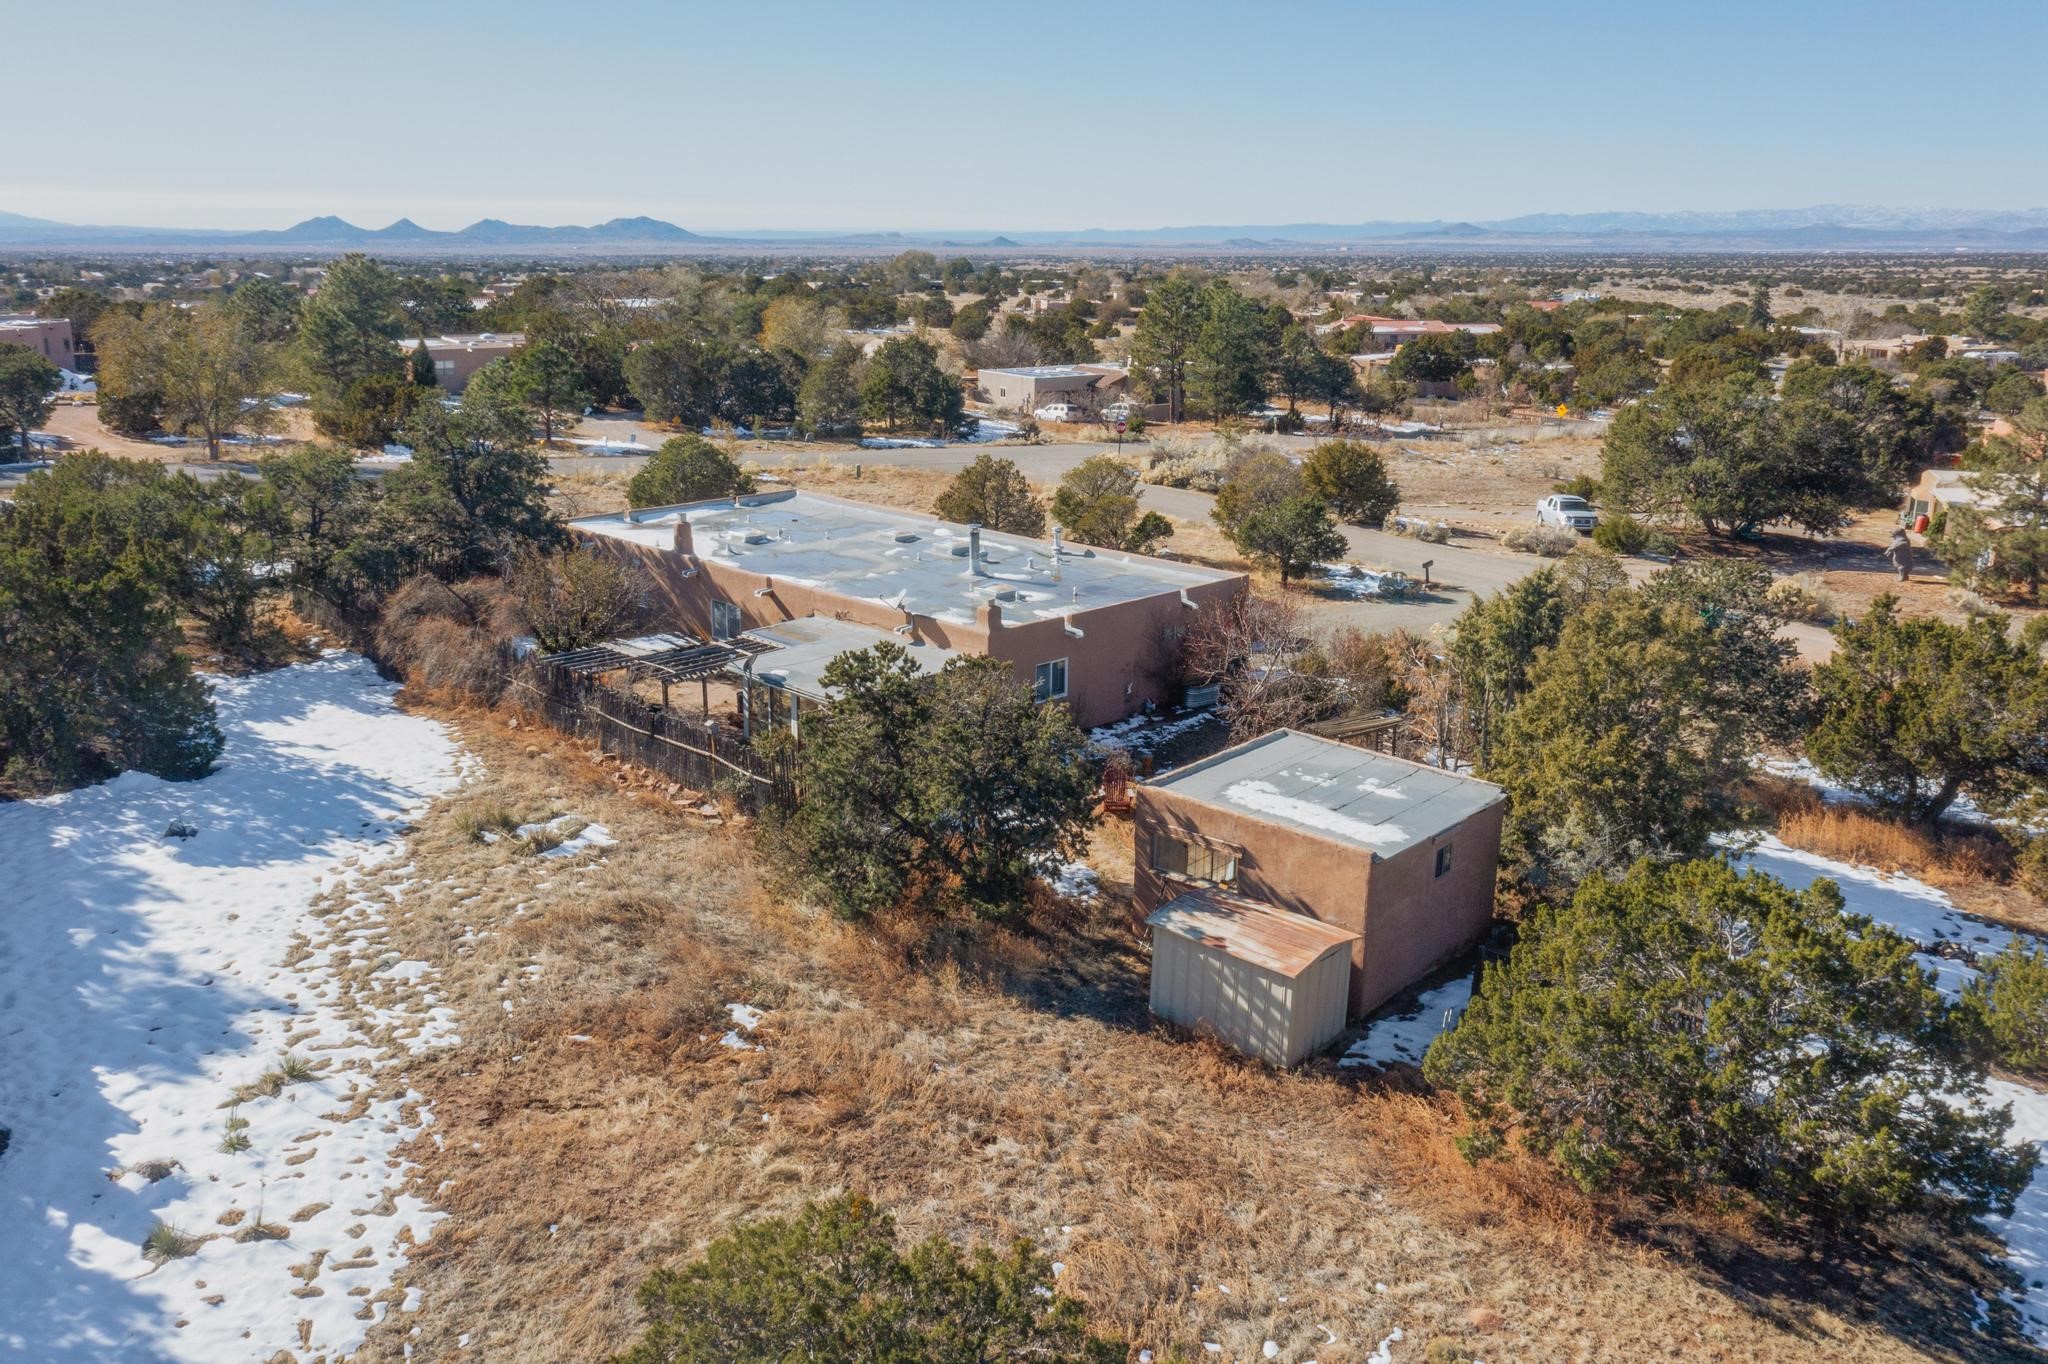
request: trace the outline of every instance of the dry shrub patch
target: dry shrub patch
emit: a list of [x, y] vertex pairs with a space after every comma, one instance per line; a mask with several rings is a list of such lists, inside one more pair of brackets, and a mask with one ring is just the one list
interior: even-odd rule
[[[696, 822], [687, 799], [592, 758], [576, 742], [471, 709], [453, 714], [487, 774], [419, 823], [406, 865], [392, 868], [391, 947], [437, 967], [439, 995], [460, 1015], [462, 1045], [423, 1055], [406, 1078], [434, 1104], [433, 1134], [413, 1144], [417, 1190], [450, 1212], [408, 1271], [426, 1306], [377, 1327], [361, 1359], [452, 1358], [464, 1332], [476, 1357], [512, 1361], [603, 1358], [638, 1335], [634, 1290], [649, 1269], [686, 1258], [737, 1223], [852, 1189], [894, 1212], [904, 1234], [996, 1243], [1029, 1234], [1064, 1266], [1060, 1286], [1086, 1302], [1094, 1322], [1158, 1353], [1249, 1360], [1272, 1338], [1288, 1359], [1361, 1360], [1397, 1325], [1415, 1350], [1442, 1336], [1487, 1359], [1906, 1360], [1928, 1344], [1865, 1322], [1899, 1286], [1889, 1271], [1830, 1288], [1829, 1306], [1810, 1306], [1773, 1277], [1790, 1260], [1731, 1223], [1622, 1209], [1630, 1227], [1529, 1161], [1469, 1167], [1454, 1149], [1455, 1121], [1435, 1100], [1322, 1063], [1285, 1075], [1151, 1024], [1142, 938], [1117, 892], [1129, 863], [1106, 860], [1104, 897], [1090, 906], [1044, 902], [1013, 928], [897, 918], [858, 930], [774, 891], [742, 826]], [[518, 811], [559, 810], [604, 823], [620, 843], [602, 854], [543, 860], [470, 837], [454, 812], [467, 799]], [[1723, 1237], [1733, 1268], [1698, 1272], [1671, 1248]], [[732, 1002], [766, 1010], [759, 1028], [724, 1046]], [[1966, 1293], [1929, 1321], [1967, 1335]]]

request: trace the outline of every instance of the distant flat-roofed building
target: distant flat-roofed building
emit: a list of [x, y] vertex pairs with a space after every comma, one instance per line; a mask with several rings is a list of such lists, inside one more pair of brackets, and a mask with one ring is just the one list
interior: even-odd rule
[[1366, 315], [1352, 315], [1317, 328], [1318, 332], [1325, 333], [1367, 328], [1362, 335], [1370, 338], [1366, 343], [1371, 350], [1385, 352], [1396, 350], [1408, 341], [1422, 336], [1445, 335], [1462, 332], [1478, 336], [1496, 334], [1502, 329], [1500, 324], [1488, 322], [1452, 323], [1434, 319], [1403, 319]]
[[1128, 393], [1129, 371], [1107, 364], [1061, 364], [1010, 368], [981, 369], [976, 382], [988, 401], [999, 409], [1029, 412], [1053, 403], [1067, 403], [1090, 413]]
[[1043, 700], [1065, 700], [1081, 725], [1098, 725], [1129, 716], [1149, 702], [1168, 703], [1171, 651], [1202, 605], [1227, 602], [1246, 589], [1246, 575], [1133, 554], [1029, 538], [942, 521], [932, 516], [793, 490], [574, 519], [569, 528], [587, 543], [646, 570], [658, 605], [671, 622], [717, 640], [817, 617], [868, 627], [866, 636], [1002, 659]]
[[447, 393], [460, 393], [477, 371], [493, 361], [510, 356], [525, 345], [525, 336], [520, 333], [477, 333], [403, 339], [397, 345], [409, 357], [423, 341], [434, 364], [437, 384]]
[[1475, 778], [1293, 730], [1278, 730], [1135, 787], [1135, 887], [1140, 910], [1148, 914], [1193, 889], [1212, 888], [1358, 936], [1351, 950], [1349, 1012], [1368, 1013], [1485, 934], [1490, 920], [1505, 801], [1501, 788]]
[[28, 316], [0, 316], [0, 343], [24, 346], [42, 356], [52, 364], [65, 369], [78, 370], [74, 333], [68, 317], [47, 318]]

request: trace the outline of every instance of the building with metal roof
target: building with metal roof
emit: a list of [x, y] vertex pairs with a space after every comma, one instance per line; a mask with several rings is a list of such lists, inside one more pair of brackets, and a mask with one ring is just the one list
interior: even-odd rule
[[1133, 813], [1135, 886], [1140, 908], [1149, 913], [1194, 889], [1214, 889], [1357, 936], [1350, 955], [1349, 1010], [1354, 1017], [1376, 1008], [1486, 933], [1506, 799], [1500, 788], [1475, 778], [1294, 730], [1280, 729], [1137, 786]]
[[1281, 1066], [1290, 1066], [1325, 1046], [1346, 1028], [1350, 951], [1358, 934], [1214, 889], [1197, 887], [1184, 892], [1154, 911], [1145, 922], [1154, 929], [1150, 1007], [1156, 1015], [1190, 1028], [1207, 1028], [1239, 1050]]

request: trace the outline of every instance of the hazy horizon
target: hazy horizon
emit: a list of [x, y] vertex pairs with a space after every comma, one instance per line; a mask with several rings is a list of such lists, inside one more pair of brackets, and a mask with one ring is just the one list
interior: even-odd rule
[[[706, 233], [1151, 229], [1192, 225], [1496, 220], [1537, 213], [1722, 212], [1832, 204], [2020, 210], [2041, 206], [2043, 88], [2032, 67], [2048, 33], [2048, 6], [1996, 4], [1936, 12], [1907, 4], [1728, 5], [1657, 13], [1609, 0], [1543, 8], [1479, 2], [1448, 11], [1348, 0], [1305, 0], [1253, 10], [1215, 0], [1100, 9], [1068, 3], [972, 9], [898, 0], [857, 9], [769, 0], [745, 7], [630, 2], [575, 16], [526, 0], [427, 7], [366, 0], [345, 10], [214, 0], [174, 8], [114, 0], [94, 23], [121, 41], [95, 50], [84, 91], [49, 106], [54, 123], [0, 150], [0, 210], [70, 223], [259, 230], [330, 214], [370, 228], [403, 218], [449, 230], [485, 217], [552, 226], [645, 215]], [[9, 17], [16, 52], [68, 52], [80, 38], [74, 15], [42, 6]]]

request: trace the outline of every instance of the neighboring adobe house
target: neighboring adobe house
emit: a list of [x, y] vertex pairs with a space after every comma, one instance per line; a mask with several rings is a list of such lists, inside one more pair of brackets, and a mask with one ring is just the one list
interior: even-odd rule
[[74, 353], [74, 339], [72, 326], [68, 318], [59, 317], [51, 318], [7, 316], [0, 318], [0, 344], [20, 345], [34, 351], [55, 366], [75, 371], [80, 370], [80, 363]]
[[1370, 323], [1369, 332], [1362, 334], [1361, 339], [1368, 336], [1367, 349], [1373, 352], [1392, 352], [1408, 341], [1425, 335], [1446, 335], [1464, 331], [1477, 336], [1496, 334], [1502, 329], [1500, 324], [1487, 322], [1469, 323], [1449, 323], [1435, 319], [1400, 319], [1361, 314], [1346, 316], [1336, 323], [1322, 324], [1315, 329], [1320, 334], [1347, 331]]
[[1984, 507], [1991, 500], [1975, 485], [1971, 473], [1953, 468], [1930, 468], [1923, 471], [1907, 493], [1900, 515], [1901, 524], [1919, 533], [1927, 528], [1920, 518], [1926, 517], [1930, 521], [1942, 508], [1959, 505]]
[[[1135, 787], [1135, 889], [1140, 911], [1147, 914], [1217, 890], [1276, 911], [1316, 919], [1327, 928], [1358, 936], [1350, 951], [1348, 1011], [1352, 1018], [1369, 1012], [1484, 935], [1490, 923], [1505, 801], [1501, 788], [1474, 778], [1283, 728]], [[1245, 969], [1234, 957], [1212, 964], [1224, 973]], [[1227, 1035], [1229, 1020], [1211, 1019]]]
[[1030, 412], [1051, 403], [1067, 403], [1090, 413], [1129, 394], [1129, 371], [1102, 363], [1073, 365], [1047, 365], [1013, 368], [979, 369], [976, 383], [988, 402], [1000, 410]]
[[1201, 605], [1228, 601], [1247, 589], [1246, 576], [1133, 554], [1070, 545], [987, 531], [918, 514], [794, 490], [574, 519], [568, 524], [584, 541], [646, 569], [666, 620], [715, 640], [814, 615], [869, 626], [871, 634], [1004, 660], [1043, 699], [1065, 699], [1081, 726], [1101, 725], [1170, 700], [1165, 663]]
[[[449, 394], [460, 393], [478, 370], [495, 360], [508, 357], [524, 346], [526, 337], [520, 333], [482, 333], [478, 334], [455, 334], [423, 338], [435, 368], [437, 385]], [[421, 343], [421, 338], [410, 338], [397, 342], [403, 353], [409, 358]]]

